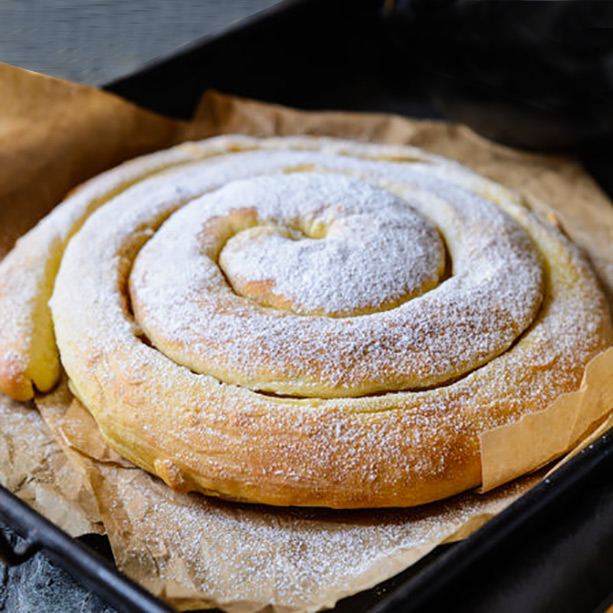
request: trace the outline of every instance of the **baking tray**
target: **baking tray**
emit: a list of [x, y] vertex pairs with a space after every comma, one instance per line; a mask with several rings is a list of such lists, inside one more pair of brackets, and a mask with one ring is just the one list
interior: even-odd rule
[[[451, 608], [455, 611], [573, 611], [605, 611], [613, 600], [613, 432], [608, 432], [462, 543], [440, 547], [417, 564], [379, 586], [339, 602], [335, 610], [344, 613], [366, 611], [435, 611]], [[196, 42], [150, 64], [138, 72], [109, 84], [105, 88], [141, 105], [173, 117], [189, 117], [203, 91], [208, 88], [306, 109], [334, 109], [395, 112], [414, 117], [441, 118], [403, 56], [392, 48], [379, 21], [379, 1], [351, 2], [343, 0], [287, 0], [221, 33]], [[170, 609], [115, 570], [111, 561], [71, 538], [5, 490], [0, 490], [0, 515], [24, 538], [16, 544], [1, 540], [0, 549], [7, 563], [19, 564], [41, 550], [121, 612], [162, 612]], [[601, 154], [591, 153], [589, 168], [613, 198], [611, 176]]]

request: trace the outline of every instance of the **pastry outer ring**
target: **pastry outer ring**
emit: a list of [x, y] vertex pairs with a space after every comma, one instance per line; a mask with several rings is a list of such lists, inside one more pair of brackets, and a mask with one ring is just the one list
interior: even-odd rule
[[[130, 219], [129, 201], [147, 197], [153, 212], [173, 170], [167, 170], [123, 191], [97, 211], [69, 243], [57, 277], [51, 304], [57, 343], [74, 392], [90, 410], [109, 444], [125, 457], [158, 476], [177, 491], [194, 490], [231, 499], [277, 505], [323, 506], [341, 508], [415, 506], [455, 494], [480, 484], [479, 435], [490, 429], [516, 420], [524, 414], [546, 408], [559, 394], [578, 389], [588, 360], [612, 343], [609, 308], [586, 261], [566, 237], [531, 213], [518, 195], [455, 164], [408, 147], [389, 147], [318, 138], [296, 137], [259, 140], [245, 137], [223, 137], [181, 146], [194, 159], [194, 169], [238, 150], [269, 151], [325, 151], [329, 154], [377, 160], [392, 164], [427, 164], [436, 174], [493, 201], [521, 225], [540, 251], [547, 277], [545, 299], [534, 322], [509, 350], [467, 375], [434, 389], [391, 393], [353, 398], [290, 398], [268, 395], [189, 371], [141, 340], [126, 299], [127, 279], [136, 254], [169, 212], [141, 224], [128, 240], [97, 241], [96, 236], [105, 223], [118, 222], [118, 210]], [[175, 185], [177, 208], [195, 196]], [[111, 294], [99, 292], [111, 278], [114, 284]], [[176, 150], [168, 150], [168, 158], [177, 158]], [[113, 170], [104, 180], [112, 186]], [[164, 154], [155, 154], [163, 167]]]

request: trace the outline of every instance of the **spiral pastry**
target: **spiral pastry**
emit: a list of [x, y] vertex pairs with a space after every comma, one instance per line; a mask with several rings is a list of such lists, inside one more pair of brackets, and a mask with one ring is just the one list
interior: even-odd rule
[[[2, 265], [0, 279], [28, 304], [25, 314], [6, 308], [3, 352], [0, 356], [0, 386], [16, 397], [26, 398], [36, 389], [49, 389], [59, 377], [58, 349], [73, 390], [91, 412], [109, 443], [121, 454], [181, 491], [195, 490], [234, 499], [281, 505], [309, 505], [345, 508], [419, 505], [480, 484], [479, 435], [490, 429], [547, 407], [559, 394], [578, 389], [587, 361], [613, 341], [608, 307], [591, 270], [577, 250], [563, 235], [535, 216], [518, 195], [454, 163], [408, 147], [388, 147], [309, 137], [275, 138], [219, 137], [135, 160], [86, 183], [24, 239]], [[31, 273], [29, 282], [15, 280], [24, 266]]]

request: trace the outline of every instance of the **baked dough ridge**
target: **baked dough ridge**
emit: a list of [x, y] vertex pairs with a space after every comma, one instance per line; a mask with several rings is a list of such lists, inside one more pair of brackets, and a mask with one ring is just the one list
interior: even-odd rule
[[[185, 145], [128, 163], [85, 184], [18, 244], [1, 265], [0, 321], [3, 339], [0, 357], [0, 389], [21, 400], [52, 387], [59, 376], [58, 350], [75, 394], [92, 413], [108, 443], [133, 462], [160, 477], [176, 490], [195, 490], [232, 499], [271, 504], [350, 508], [418, 505], [457, 493], [480, 484], [479, 434], [546, 407], [560, 394], [578, 389], [587, 362], [613, 342], [609, 309], [587, 262], [567, 238], [531, 213], [518, 195], [453, 163], [408, 147], [384, 147], [323, 138], [300, 137], [265, 139], [230, 136]], [[523, 230], [538, 253], [543, 272], [542, 293], [529, 324], [520, 327], [513, 342], [495, 356], [429, 389], [406, 391], [397, 388], [353, 397], [290, 397], [265, 394], [248, 386], [196, 372], [143, 341], [143, 329], [133, 315], [129, 287], [134, 262], [150, 239], [181, 208], [235, 180], [274, 173], [343, 172], [402, 195], [415, 190], [401, 179], [409, 170], [491, 201]], [[372, 171], [379, 166], [395, 167], [390, 176]], [[288, 163], [274, 161], [287, 153]], [[52, 292], [51, 313], [45, 307]], [[27, 281], [17, 281], [25, 268]]]

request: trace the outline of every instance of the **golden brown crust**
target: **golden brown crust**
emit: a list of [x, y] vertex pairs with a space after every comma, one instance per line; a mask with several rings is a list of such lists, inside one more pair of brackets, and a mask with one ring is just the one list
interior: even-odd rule
[[[182, 491], [196, 490], [233, 499], [280, 505], [308, 505], [346, 508], [416, 505], [448, 496], [480, 484], [479, 434], [547, 407], [559, 394], [578, 389], [587, 362], [613, 341], [608, 307], [586, 262], [564, 236], [535, 217], [514, 194], [457, 166], [411, 149], [377, 147], [317, 138], [257, 139], [227, 137], [185, 146], [181, 157], [172, 150], [165, 155], [182, 161], [176, 169], [148, 178], [114, 197], [98, 196], [105, 205], [75, 234], [64, 255], [52, 298], [53, 321], [63, 362], [76, 394], [91, 411], [109, 443], [128, 459], [161, 477], [169, 486]], [[325, 171], [371, 182], [403, 198], [415, 191], [413, 171], [443, 177], [458, 189], [488, 197], [525, 236], [537, 253], [540, 272], [526, 275], [534, 286], [529, 325], [519, 325], [513, 343], [461, 372], [452, 370], [441, 383], [406, 392], [393, 381], [384, 393], [327, 394], [296, 398], [258, 392], [258, 384], [220, 380], [169, 357], [149, 343], [131, 309], [129, 290], [134, 262], [162, 225], [206, 192], [245, 177], [282, 172], [286, 166], [299, 176]], [[462, 242], [453, 239], [453, 230], [443, 230], [445, 219], [435, 219], [455, 263], [461, 260]], [[100, 192], [117, 194], [120, 170]], [[254, 218], [249, 202], [240, 202], [233, 210], [251, 211], [238, 225]], [[247, 276], [247, 282], [267, 290], [265, 279]], [[135, 177], [145, 174], [138, 164], [148, 165], [146, 158], [133, 166]], [[533, 256], [517, 260], [529, 268], [535, 265]], [[159, 153], [158, 167], [173, 165]], [[234, 298], [230, 296], [224, 306], [232, 315]], [[209, 239], [195, 231], [201, 246]], [[386, 363], [381, 372], [386, 375], [394, 369]], [[287, 368], [303, 368], [289, 359]], [[438, 290], [424, 290], [426, 298]], [[150, 267], [144, 277], [156, 274]], [[196, 164], [185, 164], [190, 155]], [[73, 198], [83, 198], [83, 189]]]

